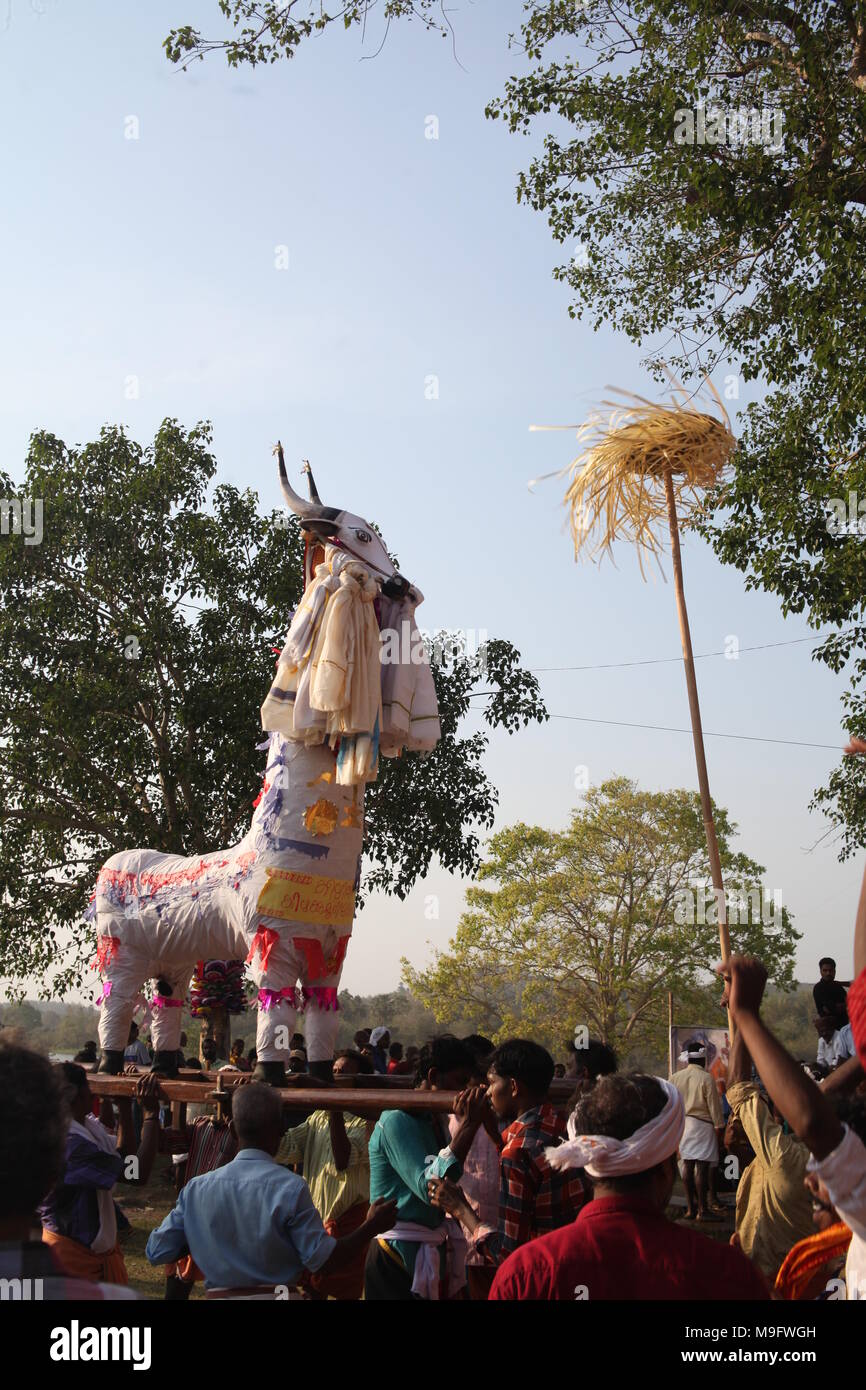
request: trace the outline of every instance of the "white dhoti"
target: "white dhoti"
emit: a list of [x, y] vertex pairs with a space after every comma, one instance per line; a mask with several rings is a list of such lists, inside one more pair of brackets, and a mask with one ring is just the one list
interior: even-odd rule
[[717, 1164], [719, 1157], [718, 1143], [714, 1127], [709, 1121], [693, 1116], [686, 1116], [685, 1125], [679, 1147], [680, 1160], [706, 1162]]

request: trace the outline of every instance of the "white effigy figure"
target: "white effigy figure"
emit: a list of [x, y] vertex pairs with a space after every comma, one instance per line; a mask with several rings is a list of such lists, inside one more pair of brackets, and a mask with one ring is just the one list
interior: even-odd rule
[[134, 850], [113, 855], [100, 872], [89, 914], [97, 923], [97, 968], [103, 979], [99, 1033], [105, 1071], [120, 1072], [134, 1005], [145, 980], [155, 979], [152, 1031], [156, 1067], [173, 1075], [181, 1030], [182, 1008], [196, 960], [245, 958], [260, 992], [256, 1046], [260, 1077], [280, 1083], [298, 1013], [302, 1010], [310, 1069], [328, 1075], [338, 1026], [337, 990], [352, 930], [363, 843], [364, 785], [377, 776], [379, 757], [434, 749], [440, 733], [436, 696], [426, 651], [415, 624], [414, 611], [423, 596], [397, 573], [376, 533], [362, 518], [322, 505], [310, 474], [310, 502], [300, 497], [287, 482], [282, 449], [278, 444], [280, 480], [290, 508], [300, 516], [308, 539], [305, 558], [305, 591], [278, 662], [276, 678], [262, 708], [262, 727], [268, 734], [264, 784], [246, 837], [226, 850], [189, 859], [152, 850]]

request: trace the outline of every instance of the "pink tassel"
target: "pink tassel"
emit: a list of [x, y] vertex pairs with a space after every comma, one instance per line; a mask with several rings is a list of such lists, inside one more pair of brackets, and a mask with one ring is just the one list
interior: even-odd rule
[[338, 1002], [337, 991], [335, 987], [312, 986], [303, 990], [305, 1002], [314, 998], [320, 1009], [338, 1011], [340, 1006]]
[[285, 998], [294, 1010], [299, 1007], [296, 998], [296, 992], [294, 987], [287, 987], [278, 991], [264, 988], [260, 989], [258, 993], [258, 999], [262, 1010], [266, 1012]]

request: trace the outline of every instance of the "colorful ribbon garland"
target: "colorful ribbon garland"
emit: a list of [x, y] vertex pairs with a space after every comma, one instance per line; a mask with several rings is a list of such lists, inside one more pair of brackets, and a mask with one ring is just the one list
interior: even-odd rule
[[286, 987], [280, 990], [275, 990], [263, 988], [258, 991], [258, 1000], [262, 1010], [267, 1012], [273, 1007], [279, 1004], [281, 1000], [286, 999], [294, 1010], [302, 1006], [302, 1002], [298, 1000], [295, 987]]

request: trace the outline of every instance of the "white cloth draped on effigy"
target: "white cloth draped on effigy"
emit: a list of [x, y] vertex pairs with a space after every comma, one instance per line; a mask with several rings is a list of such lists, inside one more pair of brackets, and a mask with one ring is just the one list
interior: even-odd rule
[[303, 1010], [309, 1063], [329, 1065], [337, 1032], [337, 991], [353, 923], [361, 863], [365, 783], [377, 777], [379, 757], [434, 750], [440, 735], [437, 700], [427, 652], [415, 623], [415, 609], [424, 596], [397, 573], [374, 529], [363, 518], [322, 505], [310, 474], [310, 502], [288, 484], [282, 450], [277, 446], [283, 492], [307, 535], [304, 597], [292, 620], [273, 683], [261, 711], [267, 755], [263, 787], [247, 835], [233, 847], [193, 859], [146, 849], [112, 855], [100, 872], [89, 912], [98, 925], [95, 967], [103, 978], [99, 1032], [105, 1070], [120, 1071], [134, 1004], [145, 980], [154, 979], [152, 1038], [159, 1068], [173, 1073], [184, 1001], [197, 960], [245, 958], [258, 989], [257, 1051], [260, 1076], [280, 1082], [297, 1016]]

